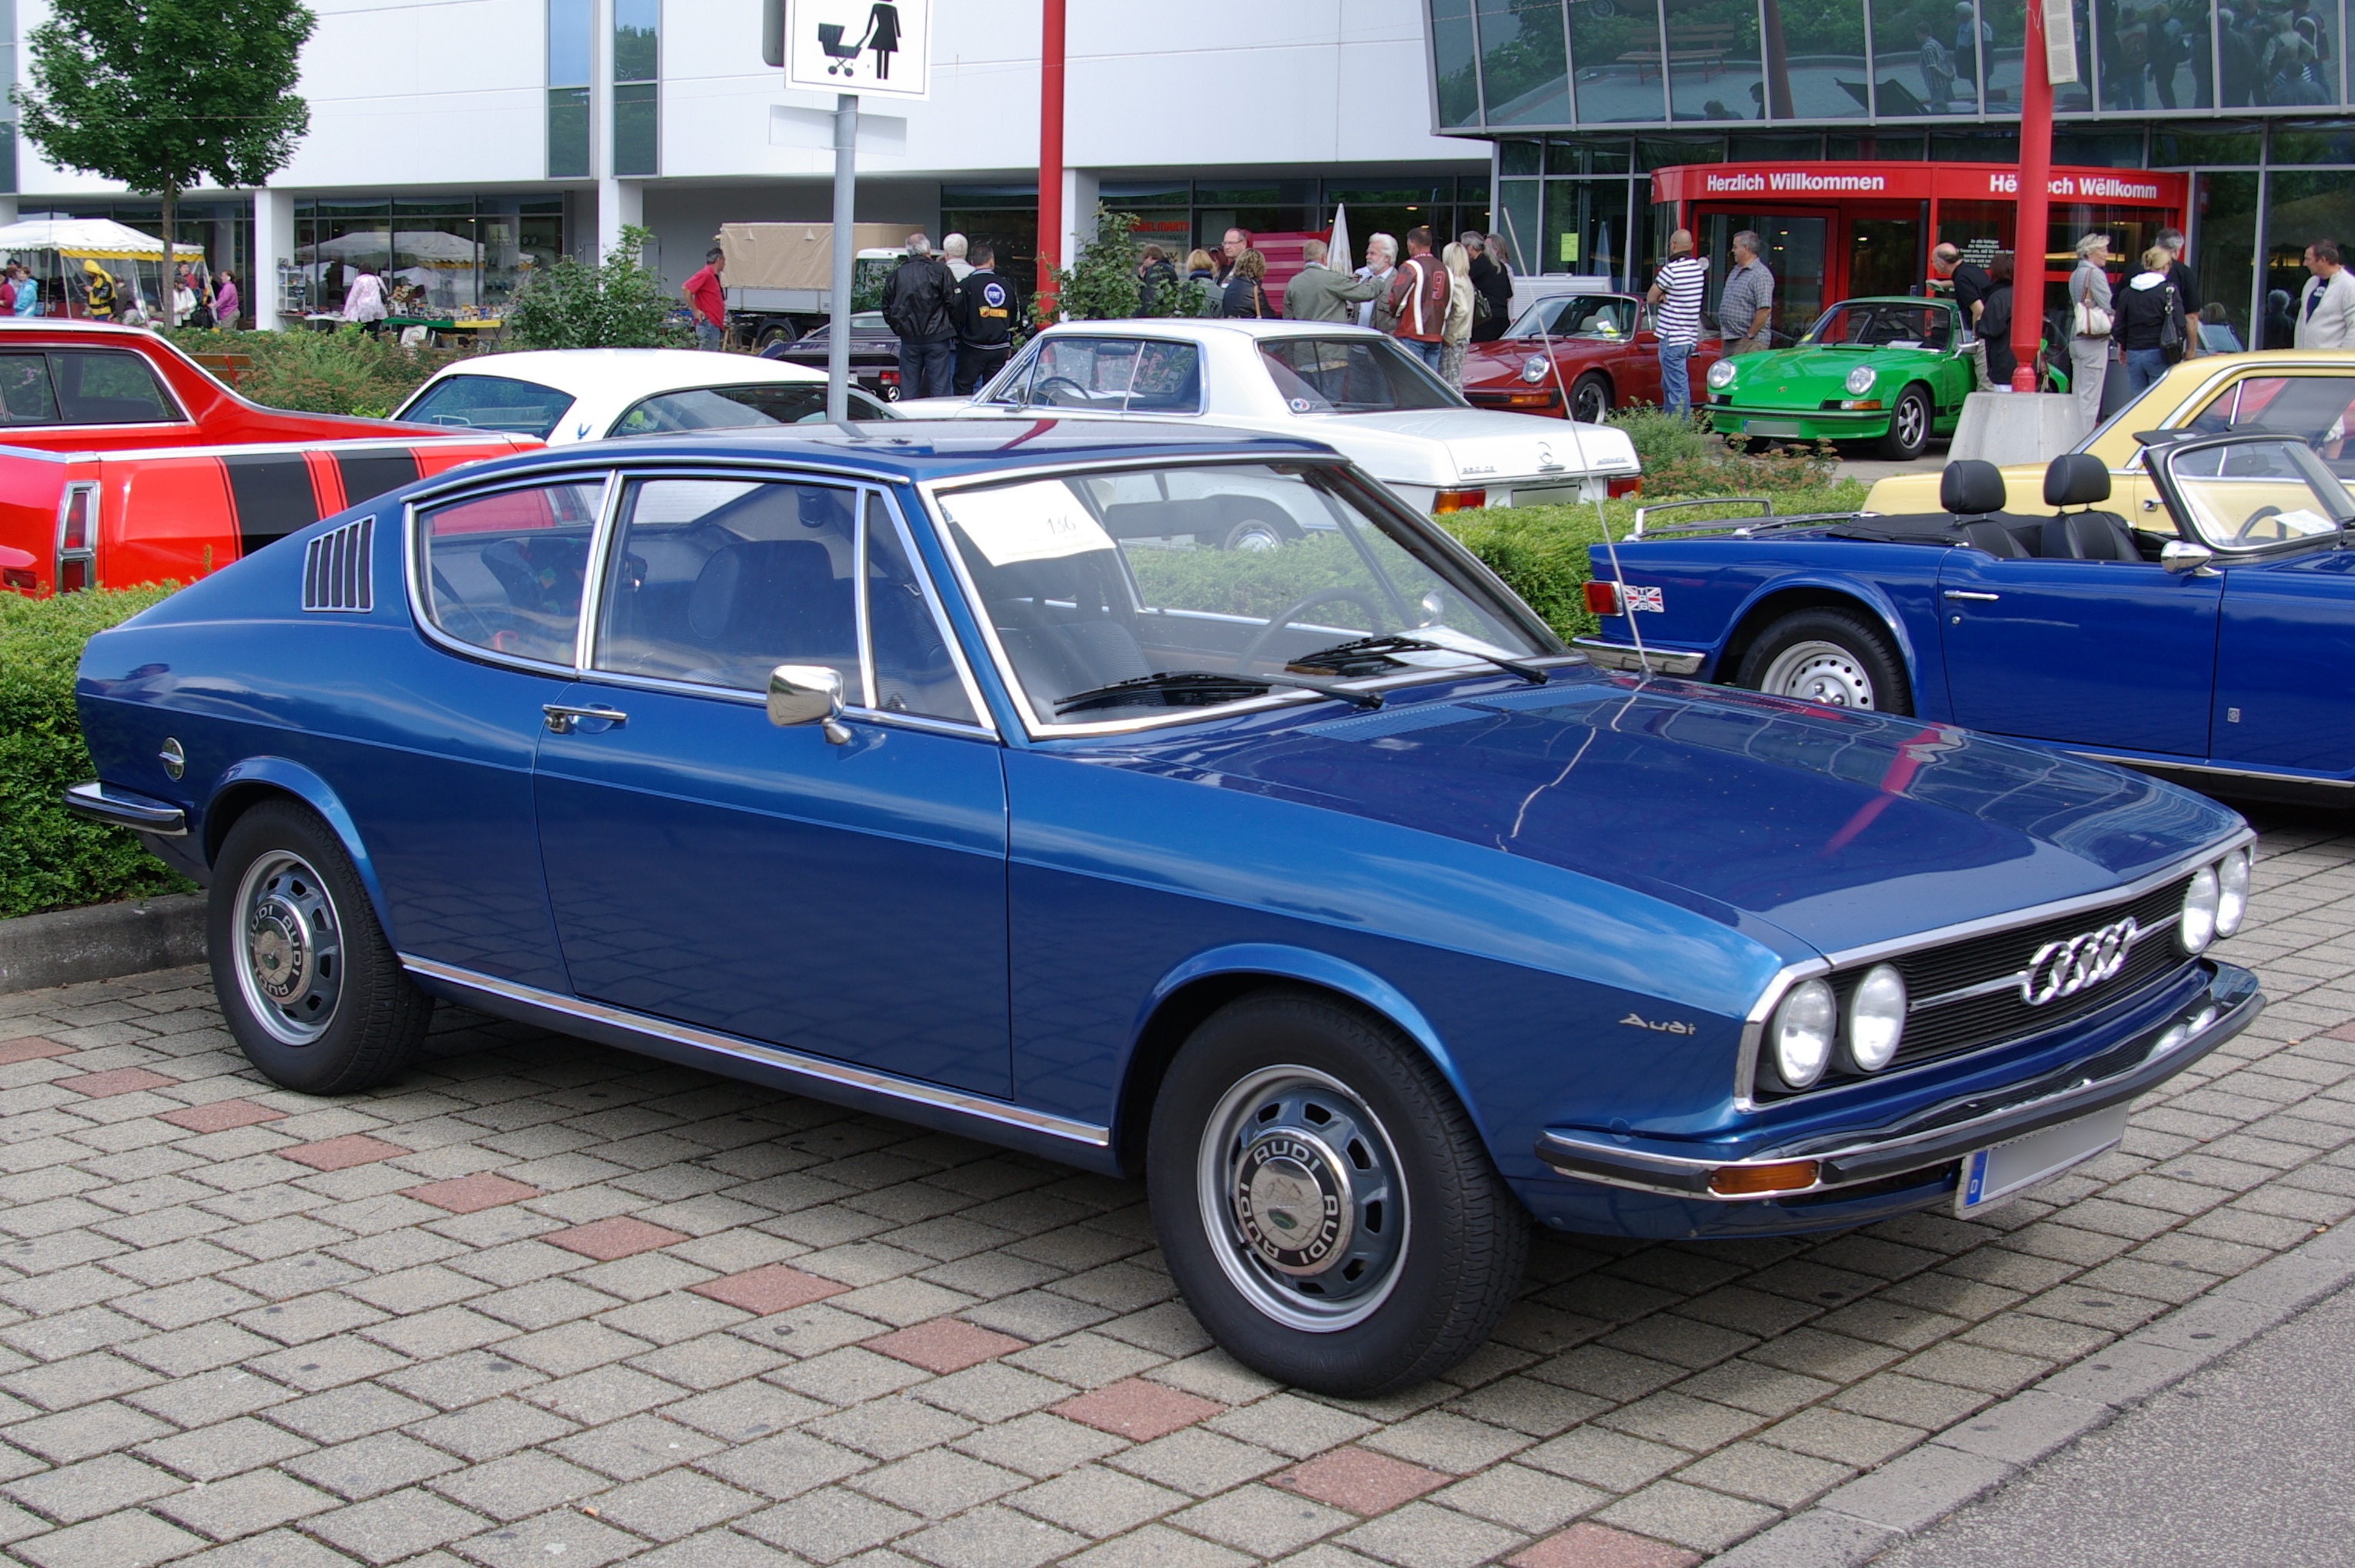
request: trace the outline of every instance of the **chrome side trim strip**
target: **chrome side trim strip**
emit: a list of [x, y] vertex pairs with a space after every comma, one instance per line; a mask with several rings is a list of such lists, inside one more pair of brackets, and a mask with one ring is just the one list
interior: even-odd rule
[[2355, 789], [2355, 780], [2335, 779], [2304, 774], [2155, 759], [2072, 749], [2070, 755], [2144, 770], [2169, 772], [2188, 772], [2223, 777], [2252, 779], [2329, 789]]
[[1110, 1127], [1025, 1108], [1013, 1104], [758, 1042], [576, 997], [566, 997], [403, 953], [400, 962], [410, 972], [457, 987], [721, 1056], [785, 1071], [808, 1079], [863, 1091], [1101, 1149], [1110, 1147]]
[[1646, 647], [1643, 649], [1593, 636], [1581, 636], [1572, 639], [1572, 646], [1586, 655], [1597, 667], [1631, 671], [1645, 671], [1673, 677], [1689, 677], [1698, 672], [1706, 656], [1701, 653]]

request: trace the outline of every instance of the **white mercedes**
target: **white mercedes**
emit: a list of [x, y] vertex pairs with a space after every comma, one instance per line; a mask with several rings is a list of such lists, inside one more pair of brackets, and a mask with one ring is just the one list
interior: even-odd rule
[[1063, 323], [1045, 330], [971, 400], [902, 400], [895, 411], [905, 419], [1039, 415], [1199, 423], [1304, 436], [1332, 445], [1423, 512], [1444, 513], [1476, 507], [1568, 502], [1635, 492], [1640, 465], [1628, 435], [1612, 427], [1473, 407], [1414, 356], [1384, 334], [1330, 323], [1232, 319], [1149, 318]]
[[[607, 348], [475, 354], [445, 368], [423, 384], [391, 417], [453, 429], [486, 429], [535, 435], [552, 445], [616, 437], [824, 421], [826, 383], [823, 372], [776, 359], [689, 350]], [[853, 421], [892, 419], [892, 407], [855, 386], [848, 393]]]

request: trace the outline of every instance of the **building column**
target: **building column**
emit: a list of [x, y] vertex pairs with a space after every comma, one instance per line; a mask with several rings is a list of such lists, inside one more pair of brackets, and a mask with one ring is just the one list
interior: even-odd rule
[[12, 224], [18, 219], [18, 198], [15, 193], [0, 194], [0, 225]]
[[295, 240], [293, 192], [264, 187], [253, 191], [254, 217], [250, 276], [244, 280], [243, 299], [250, 306], [257, 330], [277, 330], [282, 325], [279, 267], [292, 264]]
[[1039, 236], [1040, 251], [1051, 257], [1057, 268], [1071, 269], [1081, 249], [1094, 239], [1095, 211], [1099, 199], [1101, 179], [1097, 171], [1065, 167], [1062, 183], [1062, 214], [1065, 232], [1060, 237]]
[[621, 244], [623, 228], [644, 224], [644, 181], [625, 180], [607, 176], [599, 181], [597, 202], [598, 262]]

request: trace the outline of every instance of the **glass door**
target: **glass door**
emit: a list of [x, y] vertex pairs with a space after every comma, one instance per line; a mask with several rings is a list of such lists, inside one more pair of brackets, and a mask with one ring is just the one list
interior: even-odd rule
[[1774, 347], [1787, 346], [1811, 327], [1828, 305], [1827, 239], [1833, 219], [1821, 213], [1751, 213], [1731, 211], [1703, 213], [1697, 221], [1702, 231], [1698, 238], [1710, 260], [1708, 306], [1712, 321], [1726, 278], [1732, 269], [1732, 236], [1746, 229], [1760, 237], [1761, 257], [1774, 278], [1772, 327]]

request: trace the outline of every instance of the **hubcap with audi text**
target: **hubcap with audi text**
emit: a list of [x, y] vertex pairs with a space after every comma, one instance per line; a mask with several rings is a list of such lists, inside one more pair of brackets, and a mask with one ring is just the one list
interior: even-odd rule
[[297, 1047], [314, 1043], [333, 1021], [343, 979], [340, 923], [331, 896], [315, 870], [293, 852], [280, 850], [262, 855], [248, 869], [240, 883], [237, 905], [237, 972], [249, 1010], [260, 1025], [280, 1042]]

